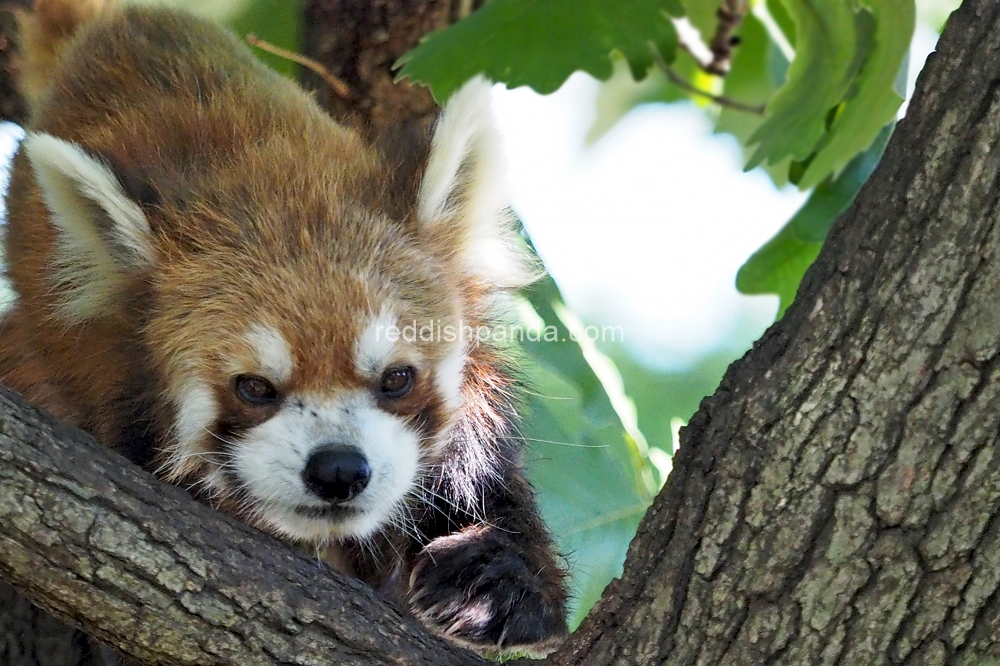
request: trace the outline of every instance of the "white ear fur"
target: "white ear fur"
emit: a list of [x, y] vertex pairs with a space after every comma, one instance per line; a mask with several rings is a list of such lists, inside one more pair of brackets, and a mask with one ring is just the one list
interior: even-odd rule
[[513, 228], [513, 217], [510, 211], [502, 147], [491, 108], [491, 83], [480, 76], [469, 81], [448, 100], [436, 125], [427, 166], [419, 191], [418, 218], [424, 228], [437, 232], [441, 231], [455, 243], [457, 256], [469, 273], [502, 288], [522, 287], [536, 278], [534, 265]]
[[70, 321], [82, 321], [106, 312], [113, 298], [119, 292], [126, 270], [149, 265], [153, 257], [149, 223], [139, 205], [128, 198], [121, 184], [109, 168], [76, 145], [44, 133], [28, 133], [23, 144], [57, 232], [57, 242], [54, 279], [60, 296], [59, 312]]

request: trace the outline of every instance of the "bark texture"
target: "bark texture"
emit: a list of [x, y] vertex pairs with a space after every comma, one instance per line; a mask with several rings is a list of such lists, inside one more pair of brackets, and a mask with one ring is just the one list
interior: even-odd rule
[[60, 666], [64, 665], [103, 666], [100, 655], [91, 650], [97, 647], [80, 632], [71, 629], [63, 623], [34, 607], [10, 586], [0, 582], [0, 664], [7, 666]]
[[341, 121], [377, 135], [414, 130], [423, 131], [433, 122], [438, 108], [428, 89], [403, 82], [395, 85], [392, 65], [432, 30], [444, 28], [483, 4], [483, 0], [377, 0], [361, 3], [354, 0], [307, 0], [305, 8], [304, 53], [319, 62], [350, 87], [351, 95], [345, 98], [332, 93], [320, 77], [307, 70], [303, 72], [303, 84], [317, 90], [327, 109]]
[[791, 309], [727, 375], [716, 394], [706, 401], [685, 431], [671, 477], [644, 520], [631, 547], [624, 574], [555, 659], [555, 664], [805, 664], [974, 664], [1000, 656], [1000, 358], [1000, 178], [1000, 5], [992, 0], [968, 0], [952, 18], [880, 166], [848, 213], [838, 222]]
[[227, 518], [192, 500], [182, 489], [162, 484], [81, 432], [62, 425], [28, 406], [15, 394], [0, 387], [0, 573], [32, 601], [126, 653], [154, 663], [206, 665], [324, 664], [463, 665], [482, 663], [475, 655], [433, 638], [358, 581], [340, 577], [323, 564], [262, 533]]

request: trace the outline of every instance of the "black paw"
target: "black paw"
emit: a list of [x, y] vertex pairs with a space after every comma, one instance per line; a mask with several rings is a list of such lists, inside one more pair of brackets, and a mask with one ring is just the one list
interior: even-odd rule
[[516, 537], [489, 527], [472, 527], [458, 533], [433, 540], [419, 553], [410, 578], [409, 604], [412, 612], [429, 630], [449, 640], [479, 652], [518, 653], [541, 656], [555, 649], [566, 635], [565, 596], [562, 570], [545, 571], [532, 566], [531, 545], [518, 544]]

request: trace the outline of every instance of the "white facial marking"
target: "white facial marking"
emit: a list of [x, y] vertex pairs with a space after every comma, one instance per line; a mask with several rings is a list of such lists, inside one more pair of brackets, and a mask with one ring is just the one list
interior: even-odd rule
[[437, 367], [435, 373], [435, 379], [436, 385], [443, 398], [449, 413], [456, 413], [462, 405], [462, 385], [464, 381], [464, 374], [467, 357], [463, 346], [456, 346]]
[[[246, 432], [233, 452], [234, 470], [259, 508], [258, 516], [277, 532], [292, 539], [317, 542], [353, 536], [363, 538], [394, 519], [404, 497], [413, 488], [420, 461], [419, 434], [410, 429], [405, 421], [378, 408], [367, 392], [359, 391], [333, 398], [324, 396], [290, 396], [277, 414], [266, 422]], [[310, 510], [319, 511], [329, 508], [329, 504], [308, 490], [302, 476], [308, 460], [316, 451], [331, 446], [355, 448], [365, 456], [371, 471], [369, 483], [359, 495], [341, 505], [354, 513], [333, 519], [310, 515]]]
[[294, 365], [289, 345], [280, 333], [273, 327], [262, 324], [255, 324], [244, 338], [256, 351], [258, 371], [269, 380], [280, 384], [288, 381], [291, 377]]
[[115, 175], [102, 163], [74, 144], [44, 133], [29, 133], [24, 141], [24, 146], [57, 233], [57, 271], [55, 277], [61, 288], [60, 312], [71, 321], [82, 321], [106, 311], [121, 286], [126, 268], [150, 264], [153, 257], [149, 224], [140, 207], [127, 196]]
[[386, 307], [379, 314], [372, 317], [357, 339], [355, 346], [355, 367], [361, 376], [373, 379], [379, 376], [393, 360], [393, 355], [396, 348], [396, 344], [400, 338], [400, 332], [398, 328], [398, 317]]
[[218, 408], [214, 395], [206, 383], [196, 378], [190, 378], [174, 391], [173, 399], [176, 410], [174, 429], [174, 439], [168, 452], [169, 457], [160, 473], [166, 476], [168, 480], [182, 476], [190, 467], [193, 461], [193, 456], [201, 451], [199, 444], [208, 434], [208, 429], [217, 418]]

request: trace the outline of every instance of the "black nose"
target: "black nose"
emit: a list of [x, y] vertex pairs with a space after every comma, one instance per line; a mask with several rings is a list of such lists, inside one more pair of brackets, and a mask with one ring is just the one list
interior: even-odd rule
[[330, 448], [320, 450], [312, 454], [308, 460], [302, 475], [303, 480], [308, 489], [323, 499], [335, 503], [348, 501], [362, 492], [370, 480], [371, 472], [367, 459], [358, 450], [350, 448]]

